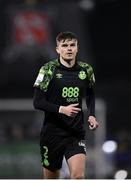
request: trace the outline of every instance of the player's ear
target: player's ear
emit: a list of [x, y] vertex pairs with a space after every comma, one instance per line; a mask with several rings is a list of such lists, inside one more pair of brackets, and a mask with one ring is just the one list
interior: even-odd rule
[[79, 50], [79, 46], [77, 44], [77, 54]]
[[59, 55], [59, 49], [57, 45], [56, 47], [56, 51]]
[[79, 50], [79, 46], [77, 46], [77, 53]]
[[79, 50], [79, 45], [77, 40], [77, 53]]

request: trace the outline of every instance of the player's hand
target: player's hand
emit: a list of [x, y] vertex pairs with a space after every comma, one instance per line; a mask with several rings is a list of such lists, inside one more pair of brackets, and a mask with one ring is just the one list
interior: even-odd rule
[[89, 124], [89, 129], [93, 130], [97, 128], [98, 126], [98, 122], [97, 122], [95, 117], [93, 116], [89, 116], [88, 120]]
[[78, 104], [80, 103], [75, 103], [77, 104], [71, 104], [67, 106], [60, 106], [59, 111], [59, 113], [65, 114], [65, 115], [73, 117], [74, 116], [80, 111], [82, 110], [76, 106], [80, 105]]

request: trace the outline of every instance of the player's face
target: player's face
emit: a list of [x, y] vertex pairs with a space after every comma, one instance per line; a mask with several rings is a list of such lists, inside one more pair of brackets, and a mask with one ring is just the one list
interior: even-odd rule
[[57, 45], [56, 50], [57, 52], [63, 60], [75, 60], [77, 52], [78, 52], [78, 43], [76, 39], [65, 39], [67, 40], [60, 41]]

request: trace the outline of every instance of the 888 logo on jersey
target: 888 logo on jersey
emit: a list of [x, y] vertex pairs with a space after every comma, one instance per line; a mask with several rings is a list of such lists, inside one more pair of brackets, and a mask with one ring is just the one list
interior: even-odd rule
[[78, 102], [79, 92], [79, 88], [77, 87], [64, 87], [62, 90], [62, 97], [67, 99], [65, 100], [68, 102]]

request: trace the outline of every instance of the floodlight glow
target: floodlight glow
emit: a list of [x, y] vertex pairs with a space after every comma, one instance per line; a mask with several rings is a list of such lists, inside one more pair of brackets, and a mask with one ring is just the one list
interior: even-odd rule
[[114, 176], [115, 179], [117, 179], [121, 180], [126, 179], [128, 174], [126, 170], [120, 170], [116, 172]]
[[116, 151], [117, 147], [117, 143], [115, 141], [109, 140], [110, 141], [106, 141], [103, 145], [102, 148], [104, 152], [109, 153], [114, 153], [112, 152]]
[[95, 5], [94, 2], [95, 1], [89, 0], [81, 0], [80, 2], [80, 6], [81, 8], [86, 10], [93, 9], [94, 5]]

